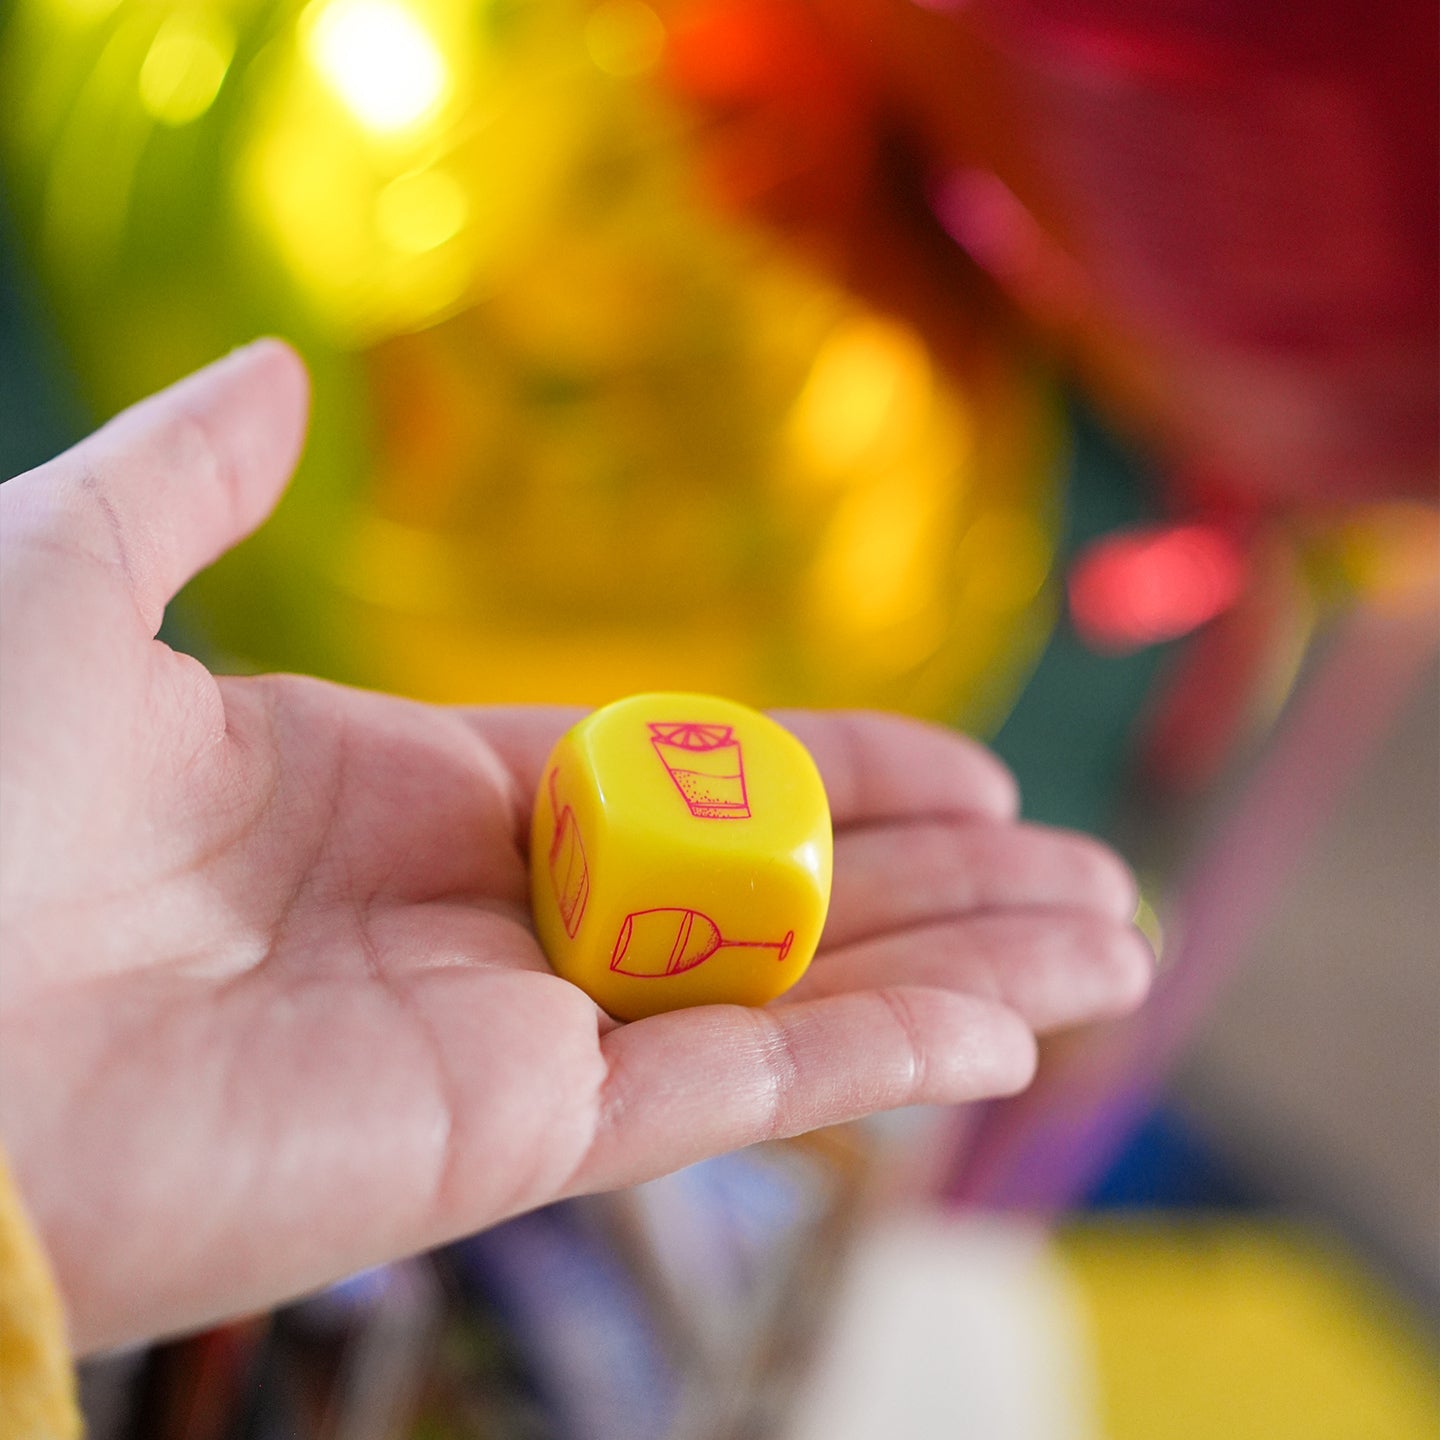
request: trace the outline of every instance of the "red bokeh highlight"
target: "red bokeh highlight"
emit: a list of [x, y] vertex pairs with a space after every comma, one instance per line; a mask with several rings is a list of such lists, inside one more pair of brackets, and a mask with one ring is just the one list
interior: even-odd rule
[[1109, 652], [1124, 652], [1185, 635], [1229, 609], [1244, 589], [1247, 572], [1246, 553], [1233, 535], [1212, 525], [1192, 524], [1157, 529], [1151, 528], [1107, 537], [1090, 547], [1074, 565], [1069, 582], [1070, 613], [1077, 632], [1093, 649]]

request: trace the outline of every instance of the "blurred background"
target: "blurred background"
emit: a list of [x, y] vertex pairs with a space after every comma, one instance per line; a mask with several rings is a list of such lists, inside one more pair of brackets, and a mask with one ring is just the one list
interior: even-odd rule
[[13, 0], [0, 10], [0, 475], [35, 465], [123, 406], [261, 332], [292, 338], [315, 375], [315, 422], [298, 478], [271, 524], [193, 584], [167, 619], [167, 638], [227, 670], [290, 668], [439, 701], [604, 701], [643, 688], [701, 688], [756, 704], [873, 705], [942, 719], [989, 740], [1020, 775], [1029, 816], [1105, 835], [1138, 867], [1162, 976], [1142, 1016], [1049, 1043], [1027, 1096], [965, 1111], [914, 1111], [714, 1161], [624, 1194], [562, 1205], [209, 1334], [91, 1361], [82, 1378], [96, 1440], [949, 1440], [1426, 1439], [1440, 1435], [1440, 678], [1437, 13], [1419, 0], [1319, 0], [1307, 9], [1207, 0]]

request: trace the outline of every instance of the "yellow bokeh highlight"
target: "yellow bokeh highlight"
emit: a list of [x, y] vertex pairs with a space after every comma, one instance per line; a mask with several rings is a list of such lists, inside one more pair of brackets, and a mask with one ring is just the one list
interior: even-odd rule
[[415, 326], [447, 311], [464, 293], [474, 268], [474, 254], [454, 242], [471, 225], [470, 201], [463, 187], [450, 173], [432, 168], [393, 174], [301, 85], [287, 90], [274, 124], [262, 127], [247, 157], [245, 184], [252, 205], [270, 233], [280, 255], [319, 319], [336, 334], [355, 339]]
[[1037, 596], [1049, 575], [1052, 547], [1049, 534], [1035, 516], [1017, 509], [996, 508], [977, 518], [963, 537], [957, 554], [958, 567], [964, 578], [964, 602], [981, 612], [1004, 614], [1022, 608]]
[[585, 27], [585, 43], [587, 52], [594, 64], [607, 74], [621, 78], [637, 77], [649, 73], [657, 66], [664, 52], [666, 38], [664, 25], [658, 14], [641, 0], [606, 0], [590, 14]]
[[64, 19], [76, 24], [91, 25], [105, 18], [120, 5], [121, 0], [50, 0], [55, 12]]
[[419, 255], [437, 248], [455, 237], [465, 227], [470, 206], [464, 189], [453, 177], [440, 170], [426, 170], [402, 175], [382, 189], [376, 200], [375, 219], [378, 232], [388, 245], [399, 252]]
[[930, 662], [952, 632], [956, 594], [953, 566], [957, 528], [963, 525], [974, 482], [973, 421], [958, 389], [938, 383], [925, 345], [910, 328], [871, 314], [851, 312], [834, 325], [821, 345], [791, 408], [786, 428], [789, 479], [797, 497], [826, 497], [829, 508], [806, 577], [806, 611], [813, 646], [827, 646], [834, 666], [863, 665], [873, 673], [912, 674]]
[[941, 639], [943, 617], [936, 607], [939, 568], [943, 561], [944, 516], [952, 477], [932, 466], [917, 465], [896, 471], [881, 472], [847, 491], [822, 539], [810, 577], [812, 601], [818, 620], [842, 629], [853, 643], [883, 653], [897, 669], [911, 666]]
[[1248, 1218], [1239, 1221], [1204, 1217], [1178, 1223], [1144, 1220], [1078, 1225], [1060, 1234], [1059, 1254], [1083, 1293], [1101, 1408], [1099, 1434], [1110, 1440], [1431, 1440], [1440, 1432], [1440, 1379], [1431, 1350], [1415, 1321], [1348, 1257], [1315, 1237]]
[[93, 24], [105, 18], [122, 0], [49, 0], [58, 15], [72, 24]]
[[295, 277], [322, 307], [346, 313], [358, 308], [365, 297], [358, 293], [367, 276], [373, 181], [361, 159], [336, 131], [318, 123], [267, 136], [252, 152], [254, 183], [261, 195], [261, 208], [273, 219], [278, 248]]
[[1391, 614], [1432, 613], [1440, 584], [1440, 515], [1433, 506], [1414, 502], [1394, 502], [1366, 507], [1348, 519], [1325, 548], [1350, 591], [1363, 597], [1372, 608]]
[[[211, 0], [123, 7], [90, 24], [57, 22], [58, 0], [21, 0], [0, 81], [13, 114], [5, 171], [97, 409], [111, 411], [250, 330], [281, 329], [304, 343], [322, 395], [305, 478], [267, 530], [191, 589], [192, 615], [214, 643], [245, 665], [304, 669], [439, 700], [604, 700], [654, 689], [722, 691], [755, 704], [875, 705], [931, 714], [983, 729], [1002, 716], [1054, 613], [1045, 575], [1054, 541], [1061, 416], [1044, 382], [985, 330], [942, 366], [917, 322], [881, 316], [755, 228], [707, 205], [688, 146], [693, 123], [649, 78], [667, 43], [663, 22], [642, 0], [503, 6], [460, 0], [293, 0], [265, 14]], [[207, 306], [217, 256], [242, 254], [222, 306]], [[155, 214], [186, 214], [184, 248], [161, 242]], [[158, 126], [186, 123], [185, 145], [164, 145]], [[263, 622], [249, 600], [258, 585], [272, 599]]]
[[1136, 907], [1132, 922], [1149, 943], [1158, 966], [1165, 965], [1165, 935], [1161, 919], [1157, 908], [1147, 896], [1143, 886], [1137, 898]]
[[415, 128], [436, 113], [447, 96], [451, 81], [446, 62], [434, 37], [410, 7], [393, 0], [328, 0], [310, 17], [306, 37], [306, 50], [313, 64], [358, 121], [377, 135], [394, 135]]
[[914, 333], [903, 326], [873, 317], [858, 317], [841, 324], [821, 348], [791, 415], [791, 439], [800, 459], [813, 473], [824, 475], [842, 471], [902, 441], [929, 404], [933, 384], [926, 349]]
[[234, 53], [235, 41], [234, 31], [220, 18], [205, 12], [179, 11], [169, 17], [161, 26], [142, 64], [139, 76], [139, 95], [145, 111], [163, 123], [179, 127], [196, 119], [210, 109], [223, 82]]
[[[529, 10], [501, 46], [475, 22], [474, 8], [454, 0], [418, 0], [401, 22], [423, 38], [420, 49], [443, 57], [444, 83], [417, 87], [407, 108], [385, 102], [370, 119], [388, 121], [419, 113], [423, 95], [442, 95], [407, 127], [387, 131], [357, 120], [372, 98], [396, 78], [382, 65], [371, 75], [369, 49], [390, 22], [355, 0], [333, 0], [305, 9], [291, 36], [278, 40], [246, 76], [253, 105], [238, 175], [245, 208], [280, 257], [311, 320], [334, 342], [348, 349], [424, 327], [494, 294], [519, 262], [558, 200], [581, 126], [578, 98], [562, 77], [585, 68], [577, 31], [565, 32], [569, 58], [547, 46], [560, 17]], [[396, 43], [397, 76], [406, 72], [405, 45]], [[360, 83], [368, 73], [380, 91]]]
[[584, 990], [610, 1014], [630, 1020], [687, 1006], [717, 1003], [764, 1004], [796, 983], [817, 948], [828, 907], [832, 865], [831, 820], [822, 782], [810, 755], [795, 737], [764, 715], [728, 700], [683, 692], [631, 696], [592, 714], [561, 738], [544, 767], [534, 810], [530, 855], [532, 908], [539, 939], [556, 972]]

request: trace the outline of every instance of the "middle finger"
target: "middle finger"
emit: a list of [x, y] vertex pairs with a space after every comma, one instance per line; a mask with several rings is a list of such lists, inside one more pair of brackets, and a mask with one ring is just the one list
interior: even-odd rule
[[899, 929], [992, 909], [1061, 907], [1128, 922], [1135, 912], [1136, 890], [1130, 871], [1111, 850], [1089, 837], [1046, 827], [967, 818], [925, 820], [853, 829], [836, 834], [832, 902], [821, 945], [828, 950]]

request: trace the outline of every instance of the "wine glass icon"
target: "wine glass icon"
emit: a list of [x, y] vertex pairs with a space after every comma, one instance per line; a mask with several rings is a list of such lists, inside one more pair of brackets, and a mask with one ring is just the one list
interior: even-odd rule
[[681, 907], [661, 907], [628, 914], [623, 922], [610, 960], [610, 971], [638, 978], [657, 978], [674, 975], [696, 968], [724, 948], [775, 949], [779, 961], [786, 959], [795, 938], [792, 929], [779, 941], [752, 941], [724, 939], [716, 922], [703, 912]]

